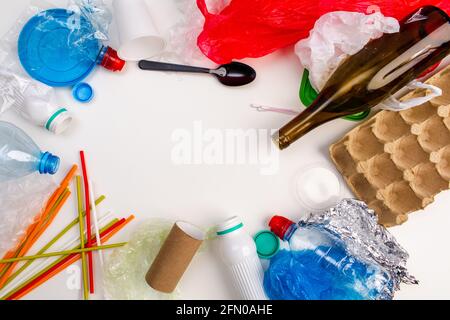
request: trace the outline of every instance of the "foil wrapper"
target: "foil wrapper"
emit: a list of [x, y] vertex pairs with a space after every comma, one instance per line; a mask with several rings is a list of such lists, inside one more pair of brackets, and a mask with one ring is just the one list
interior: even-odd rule
[[378, 223], [378, 219], [374, 211], [369, 208], [364, 202], [352, 199], [344, 199], [334, 207], [322, 213], [316, 214], [312, 214], [300, 222], [300, 225], [313, 224], [321, 225], [321, 226], [337, 236], [343, 241], [347, 248], [348, 253], [368, 263], [375, 263], [384, 269], [390, 274], [393, 284], [393, 288], [386, 288], [386, 296], [392, 298], [395, 291], [400, 289], [400, 283], [411, 284], [418, 284], [418, 281], [408, 273], [406, 266], [409, 255], [400, 245], [389, 231], [383, 226]]

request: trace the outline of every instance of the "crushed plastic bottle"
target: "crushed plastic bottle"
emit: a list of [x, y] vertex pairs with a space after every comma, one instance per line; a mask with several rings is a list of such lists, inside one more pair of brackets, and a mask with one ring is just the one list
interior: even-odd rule
[[0, 121], [0, 182], [12, 180], [26, 176], [35, 172], [42, 174], [54, 174], [59, 170], [60, 159], [48, 152], [42, 152], [32, 139], [22, 130], [11, 123]]
[[388, 272], [378, 265], [361, 260], [347, 252], [345, 245], [337, 235], [331, 233], [320, 225], [296, 224], [285, 218], [277, 216], [270, 221], [270, 228], [282, 239], [289, 242], [290, 250], [282, 250], [271, 260], [271, 264], [265, 275], [264, 283], [266, 294], [273, 300], [370, 300], [391, 299], [385, 292], [388, 287], [390, 292], [394, 284]]

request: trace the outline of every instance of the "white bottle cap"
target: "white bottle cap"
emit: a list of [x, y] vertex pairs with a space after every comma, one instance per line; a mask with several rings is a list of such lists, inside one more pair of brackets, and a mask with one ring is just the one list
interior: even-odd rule
[[62, 108], [57, 111], [50, 117], [49, 118], [45, 126], [46, 129], [53, 133], [57, 135], [62, 133], [63, 132], [68, 129], [73, 119], [69, 112], [64, 108]]

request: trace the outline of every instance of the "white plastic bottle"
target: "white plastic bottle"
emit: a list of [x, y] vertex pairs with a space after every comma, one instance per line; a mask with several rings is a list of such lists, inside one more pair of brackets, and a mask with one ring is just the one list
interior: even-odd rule
[[242, 299], [247, 300], [267, 300], [263, 286], [264, 272], [259, 258], [257, 252], [256, 245], [252, 237], [245, 232], [243, 228], [244, 226], [241, 220], [237, 217], [233, 217], [224, 222], [217, 227], [218, 245], [218, 251], [223, 261], [229, 269], [235, 285], [240, 294]]

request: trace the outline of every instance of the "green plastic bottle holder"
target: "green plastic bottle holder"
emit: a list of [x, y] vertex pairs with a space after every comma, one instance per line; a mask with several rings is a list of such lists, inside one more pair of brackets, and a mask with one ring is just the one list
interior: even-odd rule
[[[309, 72], [306, 68], [303, 73], [300, 90], [299, 95], [300, 93], [300, 99], [304, 106], [307, 107], [311, 106], [318, 96], [318, 94], [312, 86], [309, 79]], [[367, 118], [370, 114], [370, 109], [356, 114], [343, 117], [343, 119], [351, 121], [361, 121]]]

